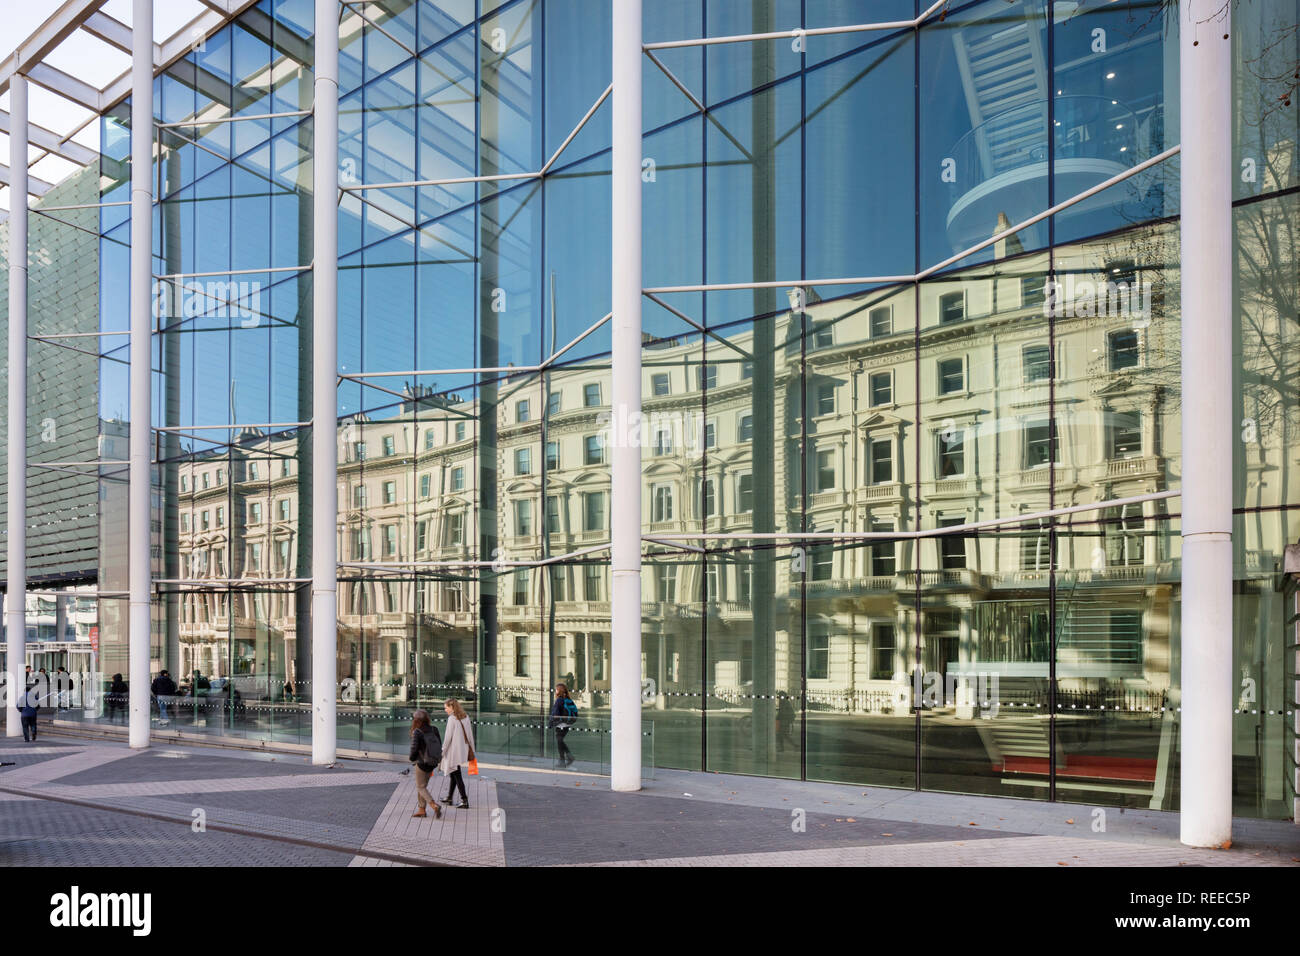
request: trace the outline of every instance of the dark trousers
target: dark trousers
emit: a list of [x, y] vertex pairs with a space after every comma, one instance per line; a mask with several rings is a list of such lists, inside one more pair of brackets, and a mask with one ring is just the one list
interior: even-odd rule
[[558, 727], [554, 729], [558, 758], [566, 763], [571, 763], [574, 759], [572, 752], [567, 746], [565, 741], [569, 728], [562, 728]]
[[455, 793], [458, 787], [460, 793], [462, 802], [467, 802], [467, 794], [460, 767], [459, 766], [448, 775], [449, 785], [447, 799], [449, 801], [453, 800]]
[[21, 723], [24, 739], [34, 741], [37, 739], [37, 716], [21, 716]]

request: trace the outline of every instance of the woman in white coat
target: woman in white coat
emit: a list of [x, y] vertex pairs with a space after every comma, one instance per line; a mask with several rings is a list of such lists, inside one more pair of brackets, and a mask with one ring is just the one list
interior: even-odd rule
[[458, 700], [450, 697], [445, 703], [444, 709], [448, 716], [446, 731], [443, 737], [443, 751], [440, 768], [449, 781], [448, 793], [443, 803], [451, 806], [457, 787], [461, 797], [458, 807], [464, 809], [469, 808], [465, 786], [460, 766], [475, 758], [473, 732], [469, 718]]

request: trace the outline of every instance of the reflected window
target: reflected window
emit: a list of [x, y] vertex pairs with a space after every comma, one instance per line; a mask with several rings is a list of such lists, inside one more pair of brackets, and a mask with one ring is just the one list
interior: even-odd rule
[[893, 373], [889, 371], [871, 373], [869, 380], [869, 402], [872, 407], [883, 406], [892, 404], [893, 398]]
[[654, 456], [664, 456], [673, 454], [673, 447], [672, 430], [668, 427], [660, 427], [656, 429], [653, 450]]
[[395, 524], [383, 525], [382, 533], [383, 535], [383, 557], [394, 557], [397, 553], [398, 529]]
[[286, 539], [277, 542], [278, 552], [277, 569], [284, 572], [288, 569], [290, 561], [290, 541]]
[[515, 419], [516, 423], [524, 423], [530, 421], [530, 403], [528, 399], [524, 399], [517, 402], [515, 406]]
[[827, 625], [820, 621], [809, 622], [808, 643], [807, 678], [811, 680], [824, 680], [829, 678], [829, 636]]
[[200, 519], [200, 529], [205, 531], [209, 529], [209, 512], [205, 510], [201, 512]]
[[938, 433], [937, 438], [938, 445], [937, 452], [937, 478], [963, 477], [965, 473], [964, 440], [964, 430], [956, 430], [951, 432]]
[[553, 599], [558, 602], [569, 600], [568, 583], [568, 568], [560, 566], [553, 566], [550, 577], [551, 582]]
[[428, 521], [422, 520], [416, 523], [416, 542], [415, 547], [417, 552], [424, 552], [427, 548], [427, 535]]
[[369, 533], [367, 529], [356, 528], [351, 531], [351, 551], [353, 560], [364, 560], [370, 558], [369, 549]]
[[959, 393], [965, 390], [965, 360], [962, 356], [938, 361], [938, 394], [943, 395]]
[[716, 432], [716, 421], [710, 421], [705, 423], [704, 430], [704, 445], [705, 449], [712, 449], [717, 447]]
[[262, 569], [262, 544], [254, 542], [249, 544], [248, 557], [248, 569], [259, 573]]
[[548, 398], [548, 414], [553, 415], [558, 414], [562, 408], [562, 393], [558, 390], [554, 390], [549, 393]]
[[292, 467], [292, 461], [286, 457], [281, 463], [281, 477], [288, 477], [291, 475]]
[[[940, 567], [945, 570], [958, 570], [966, 568], [966, 546], [964, 537], [959, 534], [948, 534], [939, 536], [940, 558]], [[939, 528], [953, 527], [966, 523], [965, 515], [939, 517], [937, 524]]]
[[528, 536], [532, 534], [532, 515], [531, 500], [517, 500], [513, 502], [515, 521], [515, 533], [519, 536]]
[[817, 492], [833, 490], [836, 485], [836, 476], [835, 453], [833, 449], [817, 451], [816, 458]]
[[433, 428], [425, 429], [424, 436], [424, 450], [431, 450], [435, 447], [436, 441], [436, 434]]
[[753, 485], [752, 474], [746, 473], [737, 476], [737, 513], [749, 513], [753, 511]]
[[356, 508], [361, 508], [366, 506], [367, 501], [366, 488], [364, 484], [359, 484], [354, 486], [353, 497], [353, 506]]
[[666, 373], [657, 373], [652, 376], [652, 394], [655, 396], [666, 396], [670, 394], [670, 388], [669, 375]]
[[893, 334], [893, 305], [884, 305], [871, 309], [869, 313], [869, 329], [871, 338], [887, 336]]
[[740, 417], [738, 431], [738, 441], [742, 443], [752, 441], [753, 435], [753, 416], [748, 414]]
[[652, 520], [657, 523], [671, 521], [673, 517], [673, 488], [669, 485], [655, 485], [652, 492]]
[[1108, 519], [1104, 530], [1107, 562], [1109, 566], [1141, 565], [1145, 564], [1145, 556], [1142, 503], [1138, 502], [1128, 504], [1108, 511]]
[[661, 564], [656, 567], [657, 599], [662, 602], [670, 603], [676, 601], [676, 578], [677, 566], [670, 564]]
[[249, 502], [248, 519], [249, 524], [260, 524], [262, 520], [262, 510], [260, 502]]
[[605, 492], [591, 492], [583, 495], [584, 511], [584, 531], [603, 531], [605, 527]]
[[559, 441], [547, 441], [545, 448], [545, 465], [546, 469], [551, 471], [558, 470], [560, 466]]
[[451, 470], [451, 491], [460, 491], [464, 490], [465, 484], [465, 469], [462, 467], [458, 467]]
[[708, 518], [716, 515], [716, 499], [715, 484], [713, 479], [703, 479], [700, 483], [700, 494], [698, 498], [700, 510], [699, 518]]
[[587, 465], [597, 465], [602, 464], [604, 459], [603, 450], [603, 442], [600, 435], [592, 435], [584, 437], [584, 463]]
[[183, 492], [187, 492], [189, 483], [188, 476], [182, 474], [180, 481], [180, 490]]
[[584, 407], [595, 407], [601, 405], [601, 387], [599, 383], [592, 383], [584, 385], [583, 391], [584, 401]]
[[[878, 577], [893, 576], [896, 570], [896, 555], [897, 543], [892, 541], [880, 541], [871, 546], [871, 574]], [[869, 529], [875, 533], [892, 533], [895, 529], [893, 521], [873, 520]]]
[[390, 435], [388, 436], [383, 436], [382, 440], [383, 456], [388, 457], [395, 455], [395, 437]]
[[699, 390], [712, 389], [717, 388], [717, 366], [713, 364], [705, 364], [697, 367], [697, 382]]
[[180, 516], [180, 526], [182, 532], [188, 532], [189, 528], [189, 517], [188, 513], [182, 513]]
[[208, 489], [211, 485], [210, 476], [209, 472], [206, 471], [202, 473], [202, 486], [204, 490]]
[[259, 478], [259, 467], [257, 462], [248, 462], [248, 480], [253, 481], [257, 481]]
[[431, 475], [427, 474], [422, 474], [419, 479], [420, 497], [426, 499], [431, 497]]
[[529, 677], [529, 638], [524, 635], [515, 635], [514, 640], [514, 677]]
[[829, 542], [819, 542], [813, 544], [810, 549], [811, 553], [811, 580], [818, 581], [832, 580], [833, 575], [834, 545]]
[[397, 499], [396, 492], [396, 481], [389, 480], [384, 482], [382, 486], [383, 496], [383, 503], [388, 504], [395, 504]]
[[1028, 384], [1049, 380], [1051, 376], [1051, 357], [1050, 348], [1045, 345], [1025, 346], [1022, 351], [1022, 364], [1024, 372], [1024, 382]]
[[1048, 570], [1050, 565], [1049, 536], [1046, 522], [1040, 520], [1036, 529], [1032, 531], [1023, 532], [1020, 541], [1020, 562], [1022, 570]]
[[1108, 429], [1108, 458], [1113, 460], [1142, 456], [1141, 411], [1111, 414]]
[[224, 484], [224, 480], [225, 474], [224, 469], [218, 468], [216, 471], [216, 484], [219, 486]]
[[521, 476], [531, 474], [531, 448], [525, 447], [515, 450], [514, 461], [514, 472], [516, 476]]
[[467, 423], [463, 422], [457, 422], [454, 426], [454, 441], [459, 442], [466, 440], [467, 430]]
[[871, 680], [889, 680], [893, 678], [896, 649], [896, 629], [893, 623], [875, 623], [871, 629], [872, 640], [871, 657]]
[[893, 453], [893, 439], [876, 439], [869, 442], [869, 450], [870, 484], [877, 484], [888, 483], [894, 481]]
[[742, 380], [752, 379], [754, 372], [754, 362], [751, 360], [743, 360], [741, 364]]
[[225, 526], [225, 510], [223, 505], [216, 508], [216, 526], [219, 528]]
[[546, 501], [546, 525], [548, 533], [557, 533], [562, 531], [561, 514], [561, 500], [559, 496], [547, 496]]
[[463, 544], [464, 521], [464, 517], [463, 513], [448, 514], [445, 535], [445, 543], [449, 546], [458, 546]]
[[355, 461], [362, 461], [366, 460], [366, 442], [362, 441], [355, 441], [353, 447]]
[[528, 603], [528, 582], [529, 572], [527, 568], [516, 569], [513, 575], [513, 604], [516, 606], [526, 606]]
[[941, 324], [945, 324], [960, 321], [965, 318], [966, 312], [965, 290], [959, 290], [942, 294], [939, 298], [939, 320]]
[[812, 328], [811, 345], [813, 349], [819, 349], [828, 348], [833, 345], [834, 341], [832, 322], [828, 321], [813, 322]]
[[291, 502], [288, 498], [279, 500], [279, 520], [284, 521], [289, 521], [291, 516]]
[[822, 383], [817, 389], [816, 412], [818, 416], [832, 415], [835, 410], [835, 383]]
[[1059, 463], [1059, 444], [1057, 440], [1055, 422], [1039, 420], [1024, 424], [1022, 432], [1022, 445], [1024, 453], [1023, 467], [1029, 469]]
[[1043, 276], [1027, 276], [1020, 279], [1022, 308], [1040, 308], [1045, 305], [1048, 285], [1048, 279]]
[[741, 556], [736, 559], [736, 570], [737, 596], [739, 601], [747, 603], [751, 600], [752, 592], [753, 570], [752, 565], [747, 557]]
[[587, 601], [599, 601], [604, 600], [604, 577], [602, 565], [597, 564], [589, 564], [584, 566], [584, 596]]
[[1107, 346], [1109, 369], [1115, 371], [1139, 366], [1140, 357], [1139, 336], [1137, 331], [1133, 329], [1122, 329], [1110, 333], [1107, 338]]

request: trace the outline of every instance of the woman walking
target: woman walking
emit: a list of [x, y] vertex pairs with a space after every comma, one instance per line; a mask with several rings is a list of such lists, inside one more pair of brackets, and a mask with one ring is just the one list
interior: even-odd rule
[[451, 806], [457, 787], [461, 796], [459, 808], [469, 809], [466, 790], [460, 766], [464, 763], [475, 759], [472, 728], [469, 718], [458, 700], [450, 697], [445, 703], [444, 708], [448, 716], [444, 741], [444, 747], [440, 768], [449, 780], [448, 794], [443, 802]]
[[549, 725], [554, 731], [558, 757], [566, 768], [576, 760], [564, 740], [577, 717], [578, 710], [569, 693], [565, 683], [558, 683], [555, 689], [555, 697], [550, 715]]
[[423, 818], [427, 816], [426, 807], [431, 805], [435, 818], [441, 818], [441, 809], [428, 790], [428, 784], [442, 756], [442, 743], [437, 729], [433, 726], [427, 711], [419, 709], [414, 712], [410, 733], [411, 741], [409, 759], [415, 766], [415, 772], [418, 807], [412, 817]]

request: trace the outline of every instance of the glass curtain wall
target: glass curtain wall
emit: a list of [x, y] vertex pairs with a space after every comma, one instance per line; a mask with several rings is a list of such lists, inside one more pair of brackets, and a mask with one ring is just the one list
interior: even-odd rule
[[[797, 29], [915, 17], [916, 3], [675, 0], [645, 5], [645, 42], [791, 31], [780, 39], [653, 50], [644, 67], [643, 623], [642, 666], [648, 759], [658, 766], [1169, 809], [1177, 806], [1179, 551], [1179, 332], [1177, 24], [1158, 4], [979, 0], [907, 29], [807, 37]], [[609, 524], [609, 483], [610, 342], [609, 103], [572, 134], [609, 85], [610, 10], [600, 0], [401, 1], [341, 7], [338, 472], [340, 746], [397, 748], [411, 709], [457, 695], [477, 714], [484, 751], [549, 762], [558, 755], [545, 723], [555, 682], [568, 685], [583, 715], [567, 746], [595, 770], [606, 762], [610, 675]], [[158, 518], [156, 665], [178, 677], [188, 721], [242, 733], [305, 739], [310, 528], [310, 278], [305, 272], [266, 272], [310, 263], [310, 117], [216, 123], [212, 119], [310, 108], [312, 11], [307, 0], [265, 0], [159, 80], [159, 107], [160, 131], [157, 273], [240, 271], [169, 299], [155, 333]], [[1295, 3], [1236, 10], [1238, 149], [1254, 163], [1237, 190], [1240, 447], [1233, 451], [1239, 505], [1237, 812], [1269, 817], [1286, 814], [1281, 554], [1289, 533], [1295, 403], [1286, 385], [1295, 297], [1296, 112], [1272, 105]], [[104, 243], [103, 328], [126, 328], [123, 247]], [[108, 200], [125, 194], [126, 112], [104, 118]], [[105, 360], [101, 370], [105, 439], [122, 443], [125, 367]], [[125, 585], [122, 509], [104, 508], [101, 584]], [[1047, 218], [1038, 214], [1150, 159], [1151, 166]], [[104, 233], [125, 237], [125, 214], [105, 209]], [[1045, 518], [1042, 512], [1115, 500], [1122, 504]], [[124, 486], [105, 479], [104, 500], [124, 500]]]

